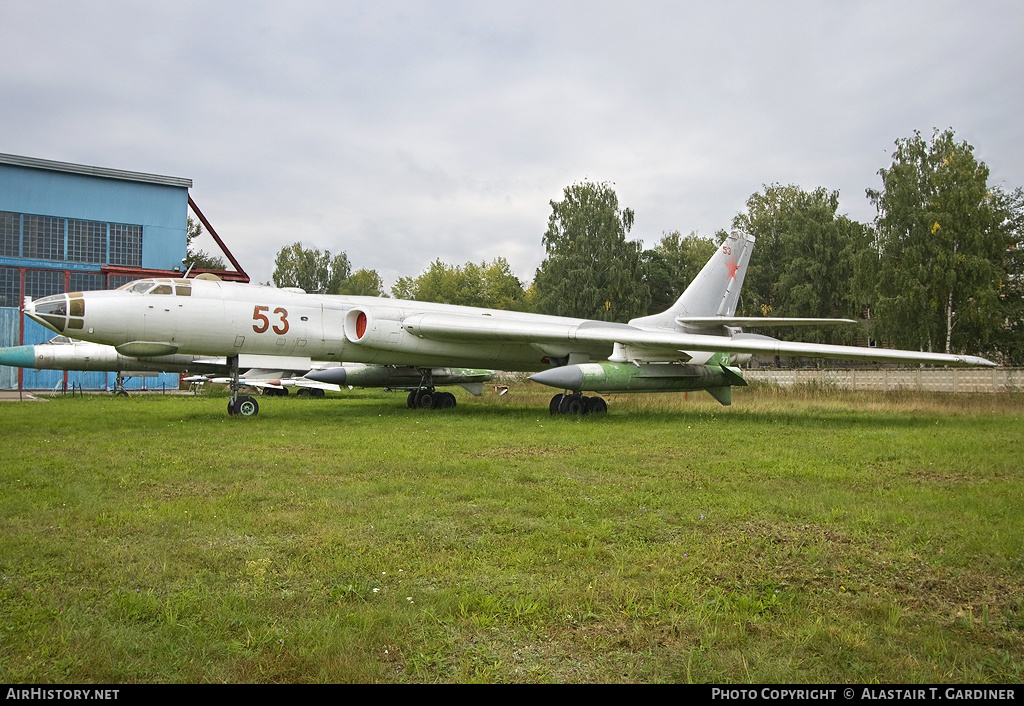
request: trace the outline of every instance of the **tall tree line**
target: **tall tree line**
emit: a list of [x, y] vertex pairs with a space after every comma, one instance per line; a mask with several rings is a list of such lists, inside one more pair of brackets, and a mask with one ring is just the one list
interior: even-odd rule
[[[750, 196], [731, 226], [755, 235], [757, 242], [742, 291], [738, 313], [757, 316], [853, 318], [862, 321], [862, 327], [764, 330], [767, 334], [826, 343], [863, 344], [868, 334], [877, 344], [914, 349], [986, 355], [1024, 366], [1024, 191], [989, 185], [989, 167], [976, 159], [972, 145], [957, 140], [951, 130], [935, 131], [929, 141], [918, 134], [896, 141], [891, 164], [879, 170], [882, 188], [865, 193], [878, 212], [873, 224], [860, 223], [839, 212], [839, 193], [820, 186], [808, 192], [795, 185], [770, 184]], [[546, 256], [528, 287], [515, 277], [505, 259], [454, 266], [437, 260], [418, 277], [401, 277], [390, 292], [398, 298], [526, 311], [619, 322], [670, 307], [726, 236], [723, 230], [710, 237], [672, 231], [649, 250], [628, 238], [636, 216], [632, 209], [621, 207], [612, 184], [584, 181], [564, 188], [562, 200], [550, 201], [551, 213], [541, 241]], [[274, 281], [279, 286], [300, 286], [309, 291], [385, 296], [380, 276], [370, 269], [352, 273], [346, 256], [307, 250], [297, 243], [279, 252]]]

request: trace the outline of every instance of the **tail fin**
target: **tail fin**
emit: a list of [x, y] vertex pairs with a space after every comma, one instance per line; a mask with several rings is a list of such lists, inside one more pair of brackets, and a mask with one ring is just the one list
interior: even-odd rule
[[738, 231], [732, 231], [726, 239], [670, 309], [659, 314], [633, 319], [629, 324], [674, 328], [676, 318], [682, 316], [734, 316], [746, 271], [753, 250], [754, 236]]

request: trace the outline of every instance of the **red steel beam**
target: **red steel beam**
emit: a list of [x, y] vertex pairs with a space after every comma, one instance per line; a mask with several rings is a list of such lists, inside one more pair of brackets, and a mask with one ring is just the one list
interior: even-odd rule
[[190, 207], [213, 238], [234, 267], [244, 278], [244, 282], [249, 282], [250, 278], [218, 235], [215, 230], [195, 203], [189, 193], [188, 198], [188, 203]]

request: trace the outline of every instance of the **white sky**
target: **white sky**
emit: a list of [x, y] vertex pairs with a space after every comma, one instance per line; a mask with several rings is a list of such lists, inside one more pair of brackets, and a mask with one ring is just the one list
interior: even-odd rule
[[743, 2], [739, 1], [527, 2], [437, 1], [179, 2], [0, 0], [0, 152], [191, 178], [193, 197], [255, 282], [270, 280], [276, 251], [293, 242], [348, 255], [354, 267], [377, 269], [389, 285], [400, 275], [418, 276], [436, 257], [453, 265], [505, 257], [526, 284], [545, 255], [541, 243], [551, 206], [568, 184], [585, 179], [613, 182], [621, 203], [637, 213], [631, 236], [652, 247], [667, 230], [708, 234], [726, 227], [760, 186], [775, 182], [840, 190], [842, 212], [864, 222], [875, 216], [864, 189], [878, 187], [895, 139], [951, 127], [992, 170], [991, 182], [1011, 189], [1024, 184], [1024, 4], [1013, 2]]

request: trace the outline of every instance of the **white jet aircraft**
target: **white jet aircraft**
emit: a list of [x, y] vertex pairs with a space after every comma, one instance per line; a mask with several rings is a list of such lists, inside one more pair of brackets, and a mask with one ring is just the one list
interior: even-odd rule
[[731, 386], [745, 384], [736, 363], [751, 354], [993, 367], [993, 362], [975, 356], [792, 342], [742, 332], [741, 326], [808, 325], [850, 320], [747, 318], [733, 316], [755, 238], [733, 231], [670, 310], [631, 320], [628, 324], [383, 298], [320, 294], [207, 279], [143, 279], [125, 285], [118, 290], [55, 295], [24, 303], [25, 314], [60, 333], [115, 346], [122, 355], [145, 357], [184, 353], [225, 356], [234, 361], [231, 410], [250, 416], [256, 409], [237, 409], [237, 356], [245, 354], [303, 356], [326, 361], [346, 361], [417, 368], [422, 375], [416, 405], [427, 408], [437, 406], [431, 370], [438, 365], [537, 372], [531, 379], [563, 390], [550, 401], [551, 413], [605, 412], [607, 407], [601, 397], [583, 397], [582, 392], [707, 390], [723, 404], [731, 403]]

